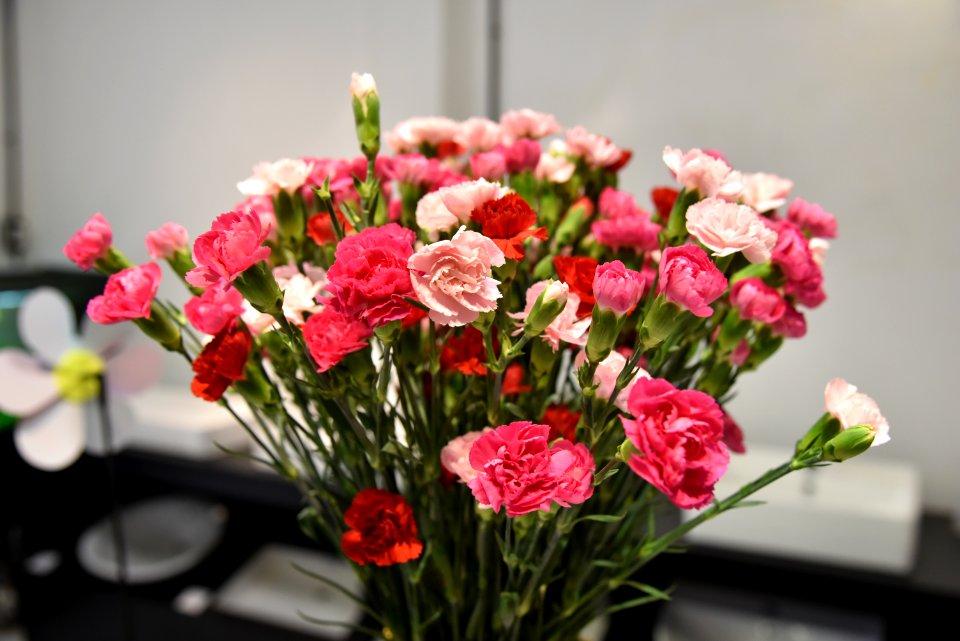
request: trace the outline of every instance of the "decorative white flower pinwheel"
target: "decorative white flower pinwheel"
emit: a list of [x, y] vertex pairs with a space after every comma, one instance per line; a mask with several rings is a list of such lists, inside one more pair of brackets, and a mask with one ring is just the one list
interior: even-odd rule
[[29, 351], [13, 348], [0, 349], [0, 410], [17, 418], [14, 435], [15, 447], [26, 462], [39, 469], [54, 471], [67, 467], [79, 458], [88, 442], [87, 425], [100, 393], [102, 382], [106, 384], [108, 394], [137, 392], [153, 383], [159, 372], [159, 353], [149, 344], [124, 345], [125, 333], [124, 328], [85, 323], [79, 337], [75, 330], [74, 313], [70, 303], [60, 291], [49, 287], [41, 287], [30, 293], [23, 301], [18, 317], [19, 337]]

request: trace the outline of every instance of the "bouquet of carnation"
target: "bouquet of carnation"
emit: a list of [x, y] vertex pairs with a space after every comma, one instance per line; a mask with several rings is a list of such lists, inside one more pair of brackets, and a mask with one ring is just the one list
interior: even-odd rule
[[[151, 257], [164, 260], [194, 295], [181, 309], [155, 299], [161, 270], [155, 262], [134, 266], [112, 244], [109, 224], [97, 213], [64, 247], [72, 261], [110, 275], [103, 294], [90, 302], [87, 313], [97, 323], [132, 321], [162, 346], [187, 358], [194, 372], [193, 394], [231, 409], [259, 446], [255, 457], [301, 488], [305, 503], [299, 522], [309, 535], [333, 545], [351, 562], [364, 586], [362, 632], [390, 640], [573, 640], [593, 618], [667, 597], [660, 588], [644, 584], [641, 568], [695, 526], [737, 505], [753, 492], [796, 469], [844, 461], [888, 440], [888, 425], [870, 398], [839, 378], [826, 387], [826, 411], [798, 441], [793, 458], [721, 501], [713, 493], [732, 452], [744, 451], [740, 429], [722, 407], [739, 375], [757, 369], [788, 338], [800, 338], [807, 330], [801, 307], [817, 307], [824, 299], [820, 261], [836, 222], [822, 207], [797, 198], [780, 214], [793, 184], [773, 174], [735, 172], [719, 152], [665, 148], [662, 158], [677, 186], [655, 188], [650, 212], [616, 184], [632, 153], [580, 127], [562, 132], [553, 116], [528, 110], [505, 112], [499, 122], [416, 117], [383, 136], [396, 155], [381, 156], [380, 98], [370, 75], [354, 75], [350, 89], [361, 156], [354, 160], [307, 158], [261, 163], [238, 187], [246, 199], [195, 240], [190, 252], [184, 228], [168, 223], [145, 239]], [[701, 512], [672, 529], [656, 526], [655, 513], [665, 503]], [[636, 591], [635, 598], [611, 603], [609, 593], [622, 586]]]

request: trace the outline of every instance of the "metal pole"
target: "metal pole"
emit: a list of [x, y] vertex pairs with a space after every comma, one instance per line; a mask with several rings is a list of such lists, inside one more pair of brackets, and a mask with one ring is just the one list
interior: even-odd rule
[[502, 65], [502, 0], [487, 0], [487, 85], [486, 89], [487, 97], [487, 117], [493, 120], [498, 120], [500, 116], [502, 107], [501, 103]]
[[4, 121], [5, 201], [4, 215], [0, 227], [0, 243], [8, 255], [15, 258], [24, 256], [26, 246], [26, 239], [23, 221], [22, 202], [22, 162], [20, 138], [20, 108], [16, 0], [2, 0], [2, 11], [3, 49], [2, 53]]

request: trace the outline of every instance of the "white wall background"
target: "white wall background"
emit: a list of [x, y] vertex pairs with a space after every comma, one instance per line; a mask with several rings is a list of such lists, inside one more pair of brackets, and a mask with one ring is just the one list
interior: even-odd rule
[[825, 269], [828, 302], [808, 315], [808, 337], [789, 343], [759, 373], [745, 376], [730, 410], [743, 425], [749, 442], [789, 446], [821, 412], [823, 384], [834, 376], [844, 376], [875, 397], [893, 427], [893, 441], [874, 454], [914, 462], [923, 474], [925, 503], [949, 510], [960, 504], [960, 421], [957, 417], [960, 297], [960, 212], [955, 192], [960, 164], [960, 3], [955, 0], [826, 0], [808, 1], [694, 0], [645, 2], [532, 0], [505, 5], [505, 107], [525, 105], [554, 111], [565, 125], [582, 124], [636, 151], [624, 184], [644, 199], [650, 187], [670, 181], [659, 155], [664, 145], [721, 149], [737, 169], [773, 172], [795, 180], [795, 194], [824, 205], [839, 218], [840, 237], [832, 246]]
[[[554, 112], [565, 125], [583, 124], [636, 151], [624, 185], [639, 194], [670, 179], [659, 158], [664, 144], [721, 148], [738, 169], [771, 171], [794, 179], [797, 193], [837, 213], [841, 232], [826, 263], [828, 302], [810, 315], [808, 338], [787, 345], [760, 373], [745, 378], [732, 409], [747, 431], [748, 442], [789, 445], [819, 412], [824, 381], [841, 374], [876, 397], [893, 425], [894, 441], [875, 454], [912, 461], [923, 469], [927, 505], [947, 509], [960, 503], [960, 428], [951, 410], [959, 378], [953, 366], [960, 349], [953, 321], [960, 313], [959, 215], [954, 194], [960, 145], [960, 2], [953, 0], [677, 1], [529, 0], [504, 3], [504, 108], [527, 106]], [[66, 237], [97, 209], [111, 219], [118, 243], [136, 259], [146, 258], [142, 235], [166, 220], [180, 221], [195, 235], [238, 200], [234, 185], [257, 160], [304, 154], [349, 156], [355, 152], [346, 90], [350, 71], [374, 72], [385, 100], [385, 126], [407, 116], [442, 113], [460, 118], [483, 110], [483, 3], [452, 0], [381, 1], [217, 1], [32, 0], [20, 2], [25, 207], [31, 227], [31, 262], [64, 262], [59, 252]]]

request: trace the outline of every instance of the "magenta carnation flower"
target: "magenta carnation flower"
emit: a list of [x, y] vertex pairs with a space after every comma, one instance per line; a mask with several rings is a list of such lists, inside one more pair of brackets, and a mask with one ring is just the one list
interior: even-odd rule
[[63, 248], [64, 255], [84, 271], [89, 270], [97, 260], [105, 256], [112, 243], [112, 231], [108, 221], [98, 212], [91, 216], [81, 229], [76, 232]]
[[212, 286], [224, 287], [235, 280], [243, 271], [270, 256], [271, 249], [263, 245], [270, 230], [264, 228], [258, 215], [250, 210], [242, 211], [238, 210], [222, 214], [215, 219], [210, 231], [201, 235], [195, 240], [193, 250], [193, 260], [197, 266], [186, 274], [185, 278], [189, 284], [204, 288]]
[[730, 296], [731, 304], [738, 310], [740, 317], [746, 320], [754, 320], [765, 323], [773, 323], [782, 317], [786, 308], [786, 303], [778, 290], [766, 284], [759, 278], [747, 278], [737, 282], [732, 286]]
[[111, 324], [134, 319], [151, 318], [151, 305], [158, 289], [161, 277], [160, 267], [154, 263], [147, 263], [142, 265], [121, 270], [108, 278], [103, 294], [95, 297], [89, 301], [87, 308], [88, 315], [94, 322], [102, 324]]
[[662, 293], [667, 300], [687, 309], [698, 317], [708, 317], [714, 314], [710, 304], [723, 294], [727, 287], [727, 280], [700, 247], [689, 245], [669, 247], [664, 250], [659, 266], [658, 294]]
[[184, 306], [184, 312], [191, 325], [199, 331], [211, 335], [217, 334], [244, 312], [244, 298], [235, 288], [231, 287], [224, 289], [209, 287], [200, 296], [196, 296], [187, 301]]

